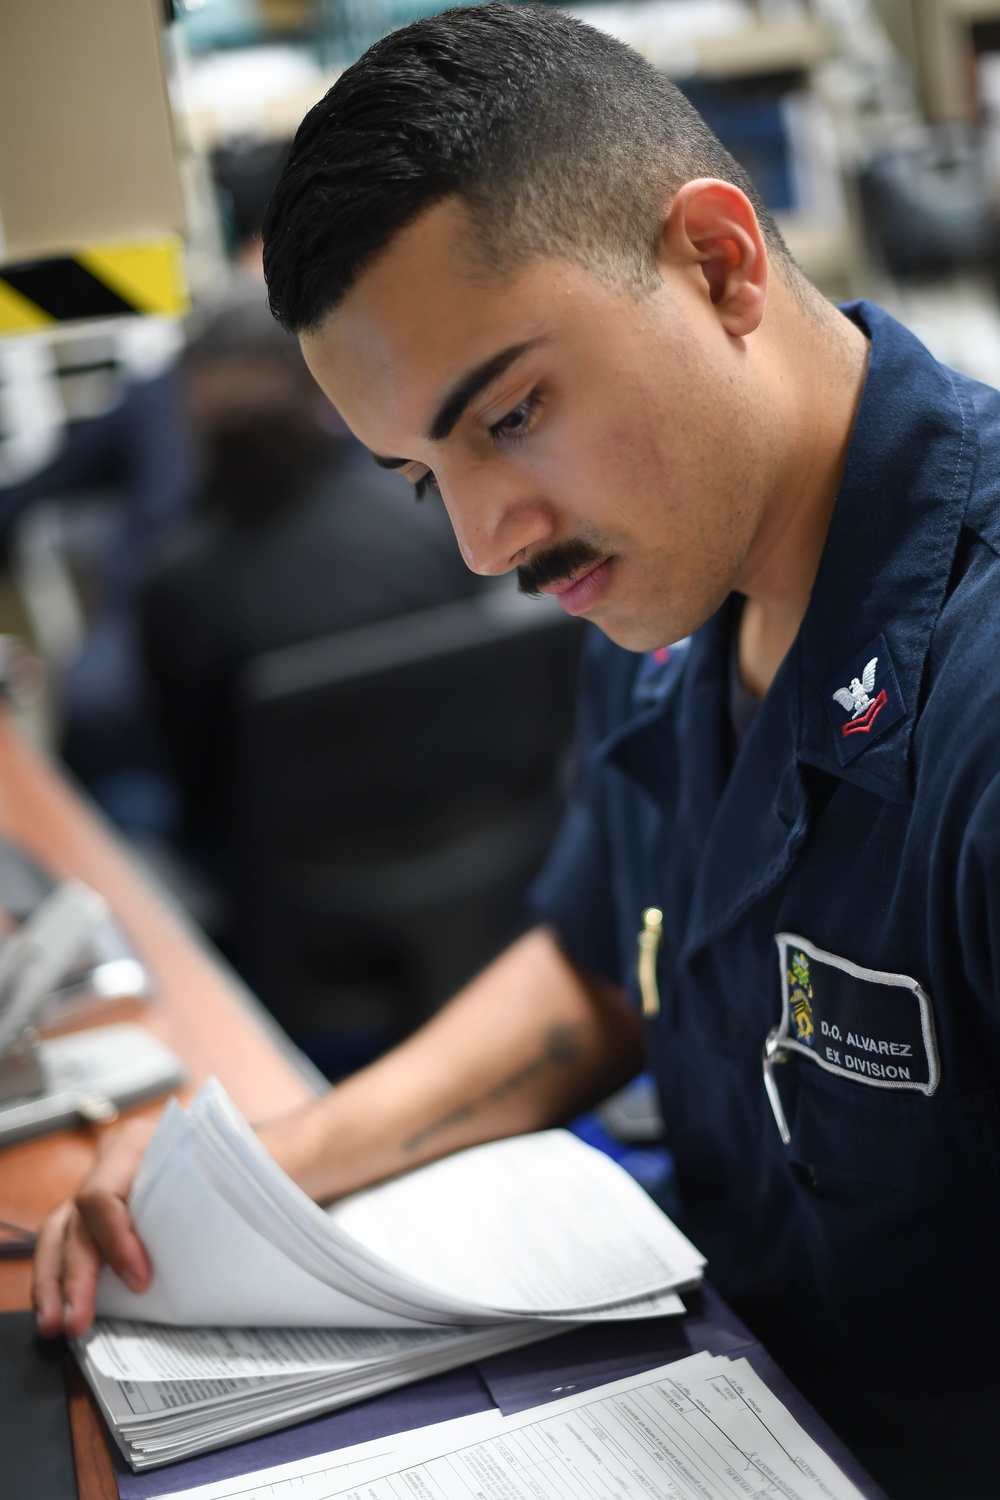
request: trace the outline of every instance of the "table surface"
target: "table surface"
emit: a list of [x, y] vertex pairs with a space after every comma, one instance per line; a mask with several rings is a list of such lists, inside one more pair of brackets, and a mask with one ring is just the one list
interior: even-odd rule
[[[142, 1023], [180, 1057], [188, 1071], [185, 1098], [209, 1075], [217, 1076], [241, 1111], [253, 1121], [284, 1112], [309, 1099], [318, 1080], [246, 990], [132, 862], [113, 835], [46, 757], [17, 728], [7, 711], [0, 706], [0, 835], [21, 844], [56, 876], [75, 875], [104, 895], [151, 975], [155, 990], [153, 999], [116, 1004], [114, 1019]], [[35, 1230], [47, 1212], [70, 1193], [92, 1160], [100, 1128], [82, 1127], [3, 1147], [0, 1153], [0, 1219]], [[71, 1418], [81, 1500], [117, 1500], [118, 1492], [100, 1421], [81, 1376], [71, 1374]], [[0, 1260], [0, 1310], [23, 1309], [30, 1306], [30, 1263], [26, 1260]], [[156, 1101], [135, 1110], [155, 1117], [162, 1105]]]

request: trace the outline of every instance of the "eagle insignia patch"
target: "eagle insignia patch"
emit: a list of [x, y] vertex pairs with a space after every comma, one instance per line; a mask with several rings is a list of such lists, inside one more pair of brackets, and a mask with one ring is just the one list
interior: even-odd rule
[[839, 759], [842, 765], [848, 764], [870, 744], [907, 715], [890, 655], [884, 636], [879, 635], [840, 669], [823, 689]]

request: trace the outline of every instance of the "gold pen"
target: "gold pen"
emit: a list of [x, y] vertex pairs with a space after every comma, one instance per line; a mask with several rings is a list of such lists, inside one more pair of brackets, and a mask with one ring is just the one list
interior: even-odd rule
[[638, 959], [637, 970], [643, 1017], [656, 1017], [660, 1011], [660, 999], [658, 990], [656, 966], [658, 953], [662, 943], [663, 912], [657, 907], [649, 907], [643, 911], [643, 927], [638, 936]]

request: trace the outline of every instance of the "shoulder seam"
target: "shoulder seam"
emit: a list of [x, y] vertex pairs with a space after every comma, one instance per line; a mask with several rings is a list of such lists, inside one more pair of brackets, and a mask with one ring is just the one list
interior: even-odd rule
[[958, 483], [958, 479], [965, 451], [967, 427], [964, 403], [958, 389], [951, 370], [946, 366], [942, 366], [945, 371], [959, 411], [962, 426], [959, 451], [956, 461], [949, 498], [949, 505], [954, 501]]

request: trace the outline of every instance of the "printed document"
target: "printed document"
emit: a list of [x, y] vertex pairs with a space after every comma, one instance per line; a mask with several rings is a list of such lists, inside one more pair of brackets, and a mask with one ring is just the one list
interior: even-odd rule
[[699, 1282], [704, 1262], [700, 1254], [621, 1167], [565, 1131], [548, 1131], [473, 1148], [343, 1200], [327, 1212], [299, 1189], [268, 1154], [216, 1082], [206, 1084], [186, 1112], [173, 1100], [163, 1114], [137, 1175], [129, 1205], [155, 1271], [149, 1291], [134, 1295], [107, 1266], [100, 1275], [96, 1323], [74, 1346], [118, 1446], [134, 1469], [145, 1469], [228, 1444], [589, 1322], [658, 1317], [684, 1311], [676, 1290]]
[[[861, 1493], [780, 1402], [746, 1360], [700, 1355], [505, 1418], [494, 1411], [183, 1492], [186, 1500], [442, 1500], [640, 1500], [862, 1500]], [[181, 1500], [169, 1491], [157, 1500]]]
[[98, 1288], [98, 1316], [189, 1326], [423, 1328], [545, 1318], [572, 1320], [635, 1315], [644, 1304], [646, 1317], [667, 1310], [648, 1303], [699, 1281], [705, 1259], [617, 1164], [564, 1130], [547, 1131], [473, 1147], [338, 1202], [327, 1212], [312, 1201], [273, 1161], [215, 1081], [209, 1082], [185, 1113], [174, 1100], [166, 1110], [143, 1160], [130, 1200], [133, 1217], [156, 1271], [149, 1291], [135, 1295], [105, 1266]]

